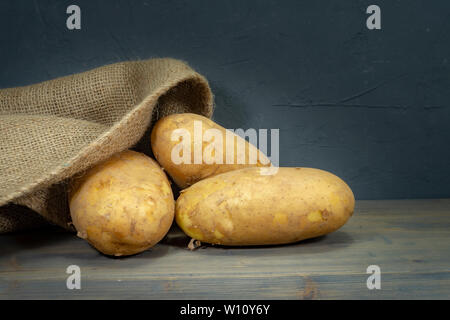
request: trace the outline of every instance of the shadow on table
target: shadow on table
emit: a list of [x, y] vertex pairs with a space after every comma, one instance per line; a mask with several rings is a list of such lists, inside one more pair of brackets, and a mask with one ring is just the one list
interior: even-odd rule
[[33, 255], [52, 256], [57, 256], [61, 258], [69, 258], [73, 260], [90, 260], [101, 257], [106, 261], [110, 261], [125, 260], [129, 258], [135, 261], [144, 260], [148, 261], [165, 255], [169, 249], [168, 247], [159, 245], [140, 253], [134, 255], [117, 257], [105, 255], [101, 253], [85, 241], [79, 238], [73, 233], [69, 232], [57, 227], [48, 227], [37, 230], [16, 232], [0, 235], [0, 265], [2, 262], [13, 267], [14, 263], [8, 263], [9, 259], [15, 261], [19, 257], [24, 257], [29, 254]]
[[[38, 254], [63, 257], [76, 260], [89, 261], [100, 256], [106, 261], [117, 261], [130, 259], [136, 262], [148, 263], [151, 259], [157, 259], [167, 254], [171, 248], [187, 250], [190, 238], [186, 235], [174, 224], [166, 237], [157, 246], [136, 255], [117, 257], [103, 255], [85, 241], [77, 238], [75, 234], [56, 227], [49, 227], [33, 231], [18, 232], [4, 235], [0, 235], [0, 261], [7, 261], [15, 257]], [[196, 254], [219, 255], [247, 255], [253, 253], [268, 255], [317, 254], [332, 251], [352, 245], [353, 239], [350, 234], [344, 231], [339, 230], [328, 235], [301, 241], [296, 243], [280, 245], [246, 246], [236, 247], [204, 244], [192, 252]]]
[[39, 229], [28, 231], [22, 231], [9, 233], [0, 235], [0, 240], [2, 244], [0, 247], [0, 257], [13, 253], [16, 253], [22, 250], [35, 250], [40, 249], [69, 241], [75, 235], [57, 227], [44, 227]]
[[[353, 239], [350, 234], [344, 231], [339, 230], [330, 234], [289, 244], [253, 246], [228, 246], [204, 244], [200, 247], [194, 250], [194, 252], [201, 252], [206, 251], [208, 255], [222, 255], [227, 254], [238, 255], [242, 253], [247, 255], [252, 250], [262, 251], [263, 250], [269, 254], [275, 250], [276, 250], [278, 256], [281, 248], [287, 254], [291, 254], [294, 252], [298, 254], [305, 253], [323, 253], [346, 247], [353, 243]], [[179, 248], [189, 250], [188, 245], [191, 238], [184, 234], [179, 228], [175, 226], [171, 230], [167, 237], [162, 241], [165, 245], [178, 247]]]

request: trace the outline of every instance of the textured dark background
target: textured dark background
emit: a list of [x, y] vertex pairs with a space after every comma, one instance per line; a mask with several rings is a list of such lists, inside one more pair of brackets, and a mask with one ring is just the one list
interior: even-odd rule
[[[325, 169], [337, 174], [349, 183], [359, 199], [450, 197], [450, 1], [297, 1], [242, 1], [198, 1], [150, 1], [92, 1], [0, 1], [0, 88], [30, 84], [121, 60], [168, 56], [184, 60], [209, 79], [216, 98], [215, 120], [228, 128], [280, 128], [280, 164], [284, 166], [307, 166]], [[66, 7], [77, 3], [82, 9], [82, 30], [72, 32], [66, 28]], [[371, 4], [380, 5], [382, 13], [382, 30], [367, 30], [365, 9]]]

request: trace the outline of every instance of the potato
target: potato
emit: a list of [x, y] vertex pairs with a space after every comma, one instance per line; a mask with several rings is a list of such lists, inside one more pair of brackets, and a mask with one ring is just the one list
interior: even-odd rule
[[155, 161], [143, 154], [132, 151], [125, 151], [112, 157], [105, 162], [89, 170], [81, 177], [74, 179], [70, 187], [69, 202], [71, 216], [79, 237], [85, 239], [98, 250], [107, 255], [118, 256], [136, 254], [153, 246], [161, 240], [168, 231], [173, 221], [175, 204], [170, 184], [164, 172]]
[[233, 246], [250, 245], [262, 245], [290, 243], [327, 234], [343, 226], [353, 213], [355, 201], [351, 189], [337, 176], [322, 170], [307, 168], [280, 168], [275, 175], [260, 175], [261, 168], [247, 168], [225, 173], [198, 182], [182, 192], [176, 203], [175, 219], [177, 223], [186, 234], [193, 238], [207, 243]]
[[[172, 178], [179, 187], [185, 188], [202, 179], [226, 172], [249, 167], [271, 166], [268, 158], [254, 146], [246, 141], [242, 138], [205, 117], [195, 114], [186, 113], [184, 114], [176, 114], [170, 115], [159, 120], [155, 125], [152, 131], [151, 138], [151, 144], [153, 152], [157, 160]], [[205, 136], [205, 132], [210, 129], [216, 129], [222, 136], [221, 140], [216, 140], [211, 137]], [[201, 134], [196, 136], [200, 138], [194, 142], [194, 122], [200, 123], [202, 127]], [[172, 152], [181, 157], [185, 157], [190, 160], [179, 163], [174, 162], [172, 156]], [[181, 147], [185, 143], [190, 150], [189, 154], [183, 154], [183, 150], [177, 150], [175, 146]], [[175, 135], [177, 131], [184, 130], [189, 133], [190, 138]], [[199, 146], [201, 158], [197, 157], [198, 161], [196, 161], [195, 152], [195, 145]], [[229, 144], [226, 137], [227, 131], [230, 135]], [[254, 163], [250, 159], [251, 155], [255, 155]], [[221, 160], [212, 163], [215, 157]], [[214, 150], [215, 145], [222, 154]], [[208, 141], [202, 142], [202, 136]], [[239, 147], [238, 141], [244, 147]]]

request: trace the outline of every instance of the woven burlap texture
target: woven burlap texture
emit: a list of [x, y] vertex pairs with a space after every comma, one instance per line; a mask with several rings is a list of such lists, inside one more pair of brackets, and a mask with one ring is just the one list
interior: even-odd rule
[[0, 207], [0, 234], [42, 223], [26, 209], [22, 213], [18, 205], [25, 206], [37, 212], [52, 223], [70, 229], [70, 217], [67, 200], [67, 183], [71, 177], [123, 150], [134, 147], [140, 151], [149, 150], [150, 142], [148, 134], [154, 121], [167, 114], [190, 112], [211, 117], [213, 108], [213, 97], [207, 80], [183, 62], [173, 59], [164, 58], [116, 63], [80, 73], [28, 86], [0, 90]]

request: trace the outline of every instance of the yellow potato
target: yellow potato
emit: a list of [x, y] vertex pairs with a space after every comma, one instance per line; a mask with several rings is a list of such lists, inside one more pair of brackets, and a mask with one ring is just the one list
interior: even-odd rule
[[[151, 136], [151, 144], [153, 152], [157, 160], [172, 178], [179, 187], [185, 188], [202, 179], [226, 172], [249, 167], [271, 166], [268, 158], [254, 146], [246, 141], [242, 138], [207, 118], [196, 114], [184, 113], [186, 114], [176, 114], [170, 115], [161, 119], [155, 124]], [[207, 132], [213, 132], [209, 129], [216, 129], [222, 136], [221, 140], [210, 137], [208, 137]], [[186, 161], [179, 163], [173, 162], [173, 153], [180, 157], [186, 157], [190, 162]], [[185, 151], [176, 149], [176, 146], [182, 147], [183, 143], [190, 149], [189, 154], [182, 154]], [[200, 135], [194, 134], [195, 123], [201, 123]], [[190, 137], [189, 139], [177, 134], [183, 130], [188, 132]], [[201, 158], [195, 156], [196, 145], [200, 151]], [[255, 155], [254, 162], [251, 161], [251, 155]], [[227, 143], [227, 132], [231, 135]], [[214, 163], [215, 157], [221, 160]], [[194, 141], [194, 137], [200, 137]], [[205, 137], [205, 142], [201, 139]], [[221, 150], [221, 154], [216, 150]]]
[[105, 162], [91, 169], [81, 177], [76, 179], [72, 182], [69, 198], [70, 211], [74, 226], [78, 232], [78, 236], [86, 240], [104, 254], [117, 256], [134, 254], [145, 250], [153, 246], [163, 238], [168, 231], [173, 221], [174, 213], [174, 200], [170, 184], [164, 172], [155, 161], [143, 154], [132, 151], [125, 151], [114, 156]]
[[245, 245], [260, 245], [289, 243], [323, 235], [334, 231], [343, 226], [353, 213], [355, 201], [351, 190], [344, 181], [332, 174], [318, 169], [304, 168], [280, 168], [275, 175], [260, 175], [261, 168], [248, 168], [221, 174], [198, 182], [182, 192], [176, 203], [176, 222], [186, 234], [195, 239], [208, 243], [234, 246]]

